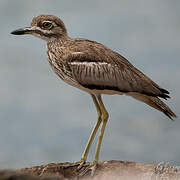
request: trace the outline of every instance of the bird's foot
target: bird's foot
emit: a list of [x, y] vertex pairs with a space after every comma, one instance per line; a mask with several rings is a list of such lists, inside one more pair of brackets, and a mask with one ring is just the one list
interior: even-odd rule
[[78, 170], [79, 170], [85, 165], [86, 166], [90, 164], [85, 162], [87, 161], [83, 159], [79, 160], [81, 161], [76, 162], [78, 166], [77, 169]]
[[69, 168], [67, 167], [73, 167], [77, 166], [77, 170], [80, 170], [82, 167], [90, 165], [88, 164], [90, 163], [86, 163], [86, 161], [82, 159], [81, 160], [76, 162], [65, 164], [67, 165], [63, 165], [63, 167]]
[[95, 173], [95, 171], [97, 167], [97, 162], [93, 162], [89, 164], [79, 175], [79, 177], [82, 177], [83, 176], [90, 171], [91, 171], [91, 176], [93, 177]]
[[91, 176], [93, 177], [95, 173], [95, 171], [97, 167], [97, 162], [95, 161], [91, 163], [84, 161], [86, 160], [80, 159], [82, 160], [73, 163], [69, 163], [63, 164], [63, 168], [65, 168], [76, 167], [77, 165], [76, 171], [78, 172], [78, 177], [82, 177], [86, 175], [87, 173], [91, 172]]

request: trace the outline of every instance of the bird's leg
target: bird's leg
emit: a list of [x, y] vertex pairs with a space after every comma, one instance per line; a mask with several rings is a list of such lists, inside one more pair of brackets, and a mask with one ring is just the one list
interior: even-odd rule
[[91, 96], [95, 105], [97, 111], [98, 117], [98, 119], [92, 131], [87, 144], [83, 153], [80, 161], [73, 163], [72, 166], [80, 165], [78, 167], [78, 169], [82, 169], [81, 168], [85, 163], [86, 162], [90, 147], [93, 141], [98, 129], [99, 129], [99, 127], [102, 121], [101, 119], [102, 113], [99, 105], [95, 95], [91, 94]]
[[94, 162], [96, 165], [99, 159], [99, 154], [102, 141], [105, 129], [109, 115], [103, 103], [101, 96], [99, 94], [98, 98], [99, 104], [101, 108], [102, 114], [101, 119], [102, 117], [102, 126], [100, 132], [98, 141], [95, 154]]
[[91, 145], [97, 132], [97, 129], [98, 131], [100, 125], [102, 121], [101, 116], [102, 113], [98, 102], [95, 96], [96, 95], [91, 94], [92, 98], [96, 108], [98, 116], [98, 119], [92, 131], [87, 144], [84, 151], [82, 155], [82, 157], [80, 161], [81, 161], [81, 163], [78, 168], [79, 170], [82, 166], [86, 161]]
[[91, 175], [93, 176], [98, 162], [99, 158], [100, 149], [104, 133], [106, 125], [109, 115], [103, 103], [101, 96], [99, 96], [101, 95], [97, 96], [98, 102], [100, 103], [98, 103], [101, 110], [101, 114], [102, 112], [101, 117], [102, 125], [99, 136], [96, 148], [94, 160], [92, 164], [81, 173], [81, 175], [84, 175], [87, 171], [91, 170]]

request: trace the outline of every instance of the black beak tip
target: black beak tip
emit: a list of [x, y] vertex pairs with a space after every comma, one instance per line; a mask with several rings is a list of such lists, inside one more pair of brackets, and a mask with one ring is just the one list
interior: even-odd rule
[[28, 30], [21, 28], [22, 29], [18, 29], [16, 30], [11, 32], [11, 34], [16, 35], [24, 35]]
[[17, 29], [19, 30], [12, 31], [11, 34], [16, 35], [23, 35], [24, 33], [25, 32], [21, 29]]
[[10, 34], [16, 35], [18, 33], [16, 31], [12, 31]]

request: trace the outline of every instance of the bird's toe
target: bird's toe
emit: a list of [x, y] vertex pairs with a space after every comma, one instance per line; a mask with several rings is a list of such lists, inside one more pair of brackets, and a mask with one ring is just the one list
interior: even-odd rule
[[94, 176], [96, 168], [97, 168], [97, 162], [92, 162], [94, 163], [91, 163], [84, 169], [83, 170], [79, 175], [79, 177], [81, 177], [85, 175], [89, 172], [91, 172], [91, 176]]
[[80, 170], [85, 164], [87, 167], [86, 161], [82, 159], [76, 163], [78, 163], [77, 171], [78, 170]]

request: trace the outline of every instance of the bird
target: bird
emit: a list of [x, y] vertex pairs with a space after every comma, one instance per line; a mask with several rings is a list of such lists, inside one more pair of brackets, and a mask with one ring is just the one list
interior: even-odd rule
[[29, 34], [46, 41], [48, 60], [55, 73], [64, 81], [68, 84], [84, 91], [91, 95], [92, 99], [97, 111], [97, 121], [92, 131], [80, 161], [74, 163], [76, 164], [80, 170], [86, 162], [91, 145], [98, 130], [100, 127], [100, 130], [93, 162], [91, 162], [84, 172], [90, 171], [94, 174], [98, 164], [101, 145], [105, 129], [109, 115], [103, 102], [102, 97], [103, 94], [112, 95], [125, 95], [130, 96], [162, 112], [169, 118], [173, 120], [176, 116], [175, 114], [160, 98], [166, 99], [170, 98], [168, 91], [162, 88], [134, 66], [124, 57], [99, 42], [81, 38], [72, 38], [68, 35], [66, 27], [62, 20], [56, 16], [43, 14], [33, 18], [29, 27], [21, 28], [11, 32], [14, 35], [22, 35]]

